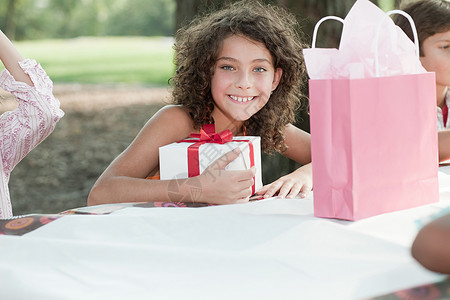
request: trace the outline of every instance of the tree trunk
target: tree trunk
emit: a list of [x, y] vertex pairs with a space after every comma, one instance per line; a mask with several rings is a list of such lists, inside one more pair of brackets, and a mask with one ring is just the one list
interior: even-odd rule
[[231, 0], [176, 0], [177, 5], [176, 10], [176, 29], [178, 29], [184, 25], [188, 23], [197, 15], [209, 9], [222, 7], [227, 4], [233, 1]]
[[15, 38], [15, 14], [16, 4], [16, 0], [9, 0], [7, 8], [5, 31], [4, 33], [10, 38], [8, 39], [14, 40]]
[[[301, 1], [295, 0], [277, 0], [278, 4], [288, 9], [295, 14], [301, 26], [302, 30], [306, 37], [308, 43], [310, 43], [312, 39], [312, 35], [315, 24], [323, 17], [332, 15], [344, 18], [354, 3], [354, 0], [342, 0], [338, 1], [332, 0], [305, 0]], [[328, 21], [330, 22], [323, 23], [320, 28], [320, 36], [318, 37], [317, 44], [318, 47], [338, 47], [341, 34], [342, 26], [336, 23], [336, 21]], [[377, 5], [378, 5], [378, 0], [370, 0]]]

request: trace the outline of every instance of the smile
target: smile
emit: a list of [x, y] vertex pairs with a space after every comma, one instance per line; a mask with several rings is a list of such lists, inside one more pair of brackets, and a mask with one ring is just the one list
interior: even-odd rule
[[240, 97], [229, 95], [230, 98], [235, 101], [243, 103], [251, 101], [255, 98], [255, 96], [251, 97]]

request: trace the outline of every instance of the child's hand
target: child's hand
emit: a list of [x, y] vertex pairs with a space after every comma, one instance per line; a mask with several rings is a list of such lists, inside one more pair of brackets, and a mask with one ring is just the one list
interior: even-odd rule
[[240, 155], [240, 150], [237, 148], [227, 153], [212, 163], [199, 177], [201, 185], [201, 192], [200, 199], [197, 201], [215, 204], [227, 204], [248, 202], [252, 192], [252, 186], [254, 182], [253, 178], [256, 172], [255, 166], [248, 170], [225, 170], [226, 166]]
[[273, 196], [278, 192], [278, 198], [294, 198], [300, 193], [301, 198], [305, 198], [312, 189], [312, 168], [311, 163], [301, 167], [295, 171], [289, 174], [282, 177], [270, 184], [263, 186], [261, 190], [257, 192], [258, 195], [262, 195], [265, 199]]

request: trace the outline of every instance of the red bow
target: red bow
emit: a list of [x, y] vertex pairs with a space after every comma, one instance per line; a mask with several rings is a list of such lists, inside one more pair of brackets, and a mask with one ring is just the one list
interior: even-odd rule
[[228, 129], [223, 131], [219, 133], [215, 133], [215, 124], [206, 124], [200, 129], [200, 133], [191, 133], [189, 137], [198, 138], [198, 140], [192, 140], [186, 139], [177, 142], [179, 143], [184, 142], [188, 142], [195, 143], [188, 147], [188, 177], [196, 176], [200, 174], [199, 161], [199, 147], [206, 143], [213, 143], [224, 144], [232, 141], [233, 137], [232, 132]]
[[202, 142], [216, 143], [223, 144], [232, 141], [233, 137], [232, 132], [228, 129], [225, 130], [219, 133], [215, 133], [215, 125], [213, 124], [205, 124], [200, 130], [199, 134], [195, 133], [191, 133], [190, 136], [194, 138], [197, 138]]

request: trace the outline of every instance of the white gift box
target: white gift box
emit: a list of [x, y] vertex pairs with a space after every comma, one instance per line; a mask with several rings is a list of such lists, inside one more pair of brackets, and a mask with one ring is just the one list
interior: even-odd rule
[[[227, 165], [226, 170], [243, 170], [250, 169], [252, 165], [251, 153], [253, 153], [253, 161], [256, 168], [254, 191], [258, 191], [262, 186], [261, 151], [260, 136], [237, 136], [231, 141], [223, 144], [207, 142], [201, 144], [198, 149], [198, 164], [199, 174], [203, 173], [206, 168], [213, 162], [228, 152], [239, 147], [241, 152], [239, 156]], [[173, 143], [159, 148], [160, 180], [187, 178], [189, 173], [188, 158], [188, 148], [199, 142], [199, 139], [187, 139], [180, 142]]]

